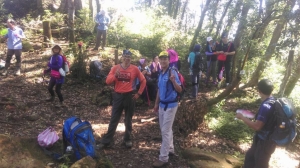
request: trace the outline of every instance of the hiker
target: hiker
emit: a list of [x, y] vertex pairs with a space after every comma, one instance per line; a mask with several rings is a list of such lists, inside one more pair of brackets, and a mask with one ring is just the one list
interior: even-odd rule
[[[222, 34], [221, 38], [222, 38], [219, 45], [217, 45], [216, 54], [218, 54], [218, 72], [217, 70], [218, 75], [220, 74], [221, 70], [223, 70], [225, 67], [226, 81], [226, 86], [228, 86], [230, 82], [230, 73], [232, 61], [232, 58], [235, 53], [235, 48], [233, 43], [228, 41], [228, 35], [226, 32]], [[219, 78], [218, 78], [219, 81], [223, 80]]]
[[48, 86], [48, 90], [51, 96], [49, 99], [46, 99], [47, 102], [53, 102], [55, 98], [55, 95], [53, 89], [55, 85], [55, 91], [59, 99], [59, 104], [56, 104], [56, 107], [65, 107], [67, 106], [63, 103], [64, 101], [63, 96], [61, 92], [61, 88], [63, 83], [64, 83], [65, 77], [62, 75], [55, 76], [56, 74], [60, 74], [59, 72], [61, 68], [63, 68], [64, 63], [62, 55], [62, 50], [60, 46], [59, 45], [55, 45], [52, 49], [53, 54], [50, 58], [48, 64], [47, 64], [49, 68], [46, 70], [44, 70], [44, 76], [46, 73], [50, 73], [50, 80]]
[[158, 89], [154, 108], [154, 112], [159, 113], [159, 122], [162, 138], [162, 143], [161, 145], [159, 159], [153, 163], [153, 167], [163, 167], [168, 163], [169, 155], [175, 155], [173, 140], [173, 134], [172, 127], [177, 110], [178, 106], [177, 96], [177, 92], [182, 92], [181, 82], [180, 81], [177, 73], [174, 69], [169, 66], [170, 58], [167, 52], [164, 51], [159, 54], [159, 60], [162, 69], [158, 79]]
[[197, 57], [199, 57], [201, 58], [200, 52], [201, 46], [198, 44], [197, 43], [194, 47], [192, 52], [190, 52], [188, 59], [190, 72], [192, 85], [192, 92], [190, 96], [190, 98], [195, 99], [197, 99], [197, 97], [199, 86], [201, 74], [201, 71], [196, 64], [199, 64], [200, 62], [197, 63], [196, 60]]
[[268, 138], [268, 133], [275, 127], [271, 127], [267, 124], [272, 118], [270, 114], [273, 114], [274, 108], [268, 101], [274, 99], [271, 95], [274, 87], [271, 81], [267, 79], [263, 79], [258, 82], [257, 89], [258, 93], [261, 98], [262, 102], [260, 106], [254, 122], [240, 114], [241, 113], [236, 114], [236, 118], [241, 120], [247, 125], [251, 128], [255, 130], [256, 132], [254, 136], [252, 145], [245, 155], [244, 168], [268, 168], [268, 163], [272, 154], [275, 150], [277, 144], [272, 140]]
[[17, 61], [16, 64], [16, 68], [15, 75], [18, 76], [22, 73], [20, 72], [21, 68], [21, 64], [22, 46], [22, 39], [25, 38], [25, 35], [22, 29], [17, 26], [15, 21], [11, 19], [8, 19], [7, 22], [8, 29], [8, 33], [5, 35], [4, 36], [5, 39], [7, 39], [7, 49], [8, 47], [6, 61], [4, 69], [2, 73], [1, 74], [2, 76], [6, 76], [8, 72], [8, 68], [10, 67], [10, 63], [13, 55], [15, 55]]
[[213, 41], [212, 37], [207, 37], [207, 41], [205, 53], [207, 57], [207, 65], [206, 80], [206, 84], [208, 84], [210, 80], [211, 75], [213, 79], [213, 84], [216, 85], [217, 85], [216, 72], [217, 55], [215, 54], [215, 50], [216, 44], [213, 43]]
[[170, 67], [174, 67], [179, 70], [180, 70], [180, 63], [178, 54], [175, 50], [170, 48], [170, 49], [167, 50], [168, 53], [170, 58]]
[[[152, 74], [150, 69], [147, 64], [149, 64], [148, 63], [147, 59], [143, 58], [139, 60], [139, 65], [138, 67], [140, 71], [141, 71], [144, 76], [146, 80], [146, 86], [141, 96], [141, 97], [145, 102], [145, 100], [149, 102], [150, 100], [153, 101], [155, 100], [156, 93], [155, 92], [156, 85], [155, 81], [151, 78], [151, 74]], [[137, 78], [137, 88], [139, 88], [139, 81]]]
[[98, 26], [97, 25], [97, 29], [96, 44], [94, 49], [92, 50], [98, 50], [101, 42], [101, 49], [104, 50], [105, 50], [106, 41], [107, 33], [108, 26], [110, 22], [110, 18], [103, 9], [96, 15], [95, 20]]
[[158, 55], [154, 55], [153, 58], [152, 62], [150, 66], [151, 74], [151, 78], [156, 81], [158, 80], [156, 79], [158, 79], [161, 68], [159, 61]]
[[[132, 146], [131, 136], [132, 128], [132, 118], [134, 113], [135, 107], [135, 102], [141, 95], [146, 85], [146, 81], [144, 75], [140, 71], [137, 66], [131, 64], [132, 53], [128, 50], [124, 50], [122, 57], [122, 63], [117, 65], [113, 66], [108, 75], [106, 79], [106, 84], [114, 84], [113, 103], [111, 118], [107, 132], [101, 140], [98, 146], [100, 149], [112, 146], [113, 144], [113, 137], [116, 131], [117, 126], [121, 117], [124, 108], [125, 114], [125, 126], [124, 143], [127, 148], [131, 148]], [[138, 91], [139, 92], [135, 92], [136, 88], [136, 78], [138, 78], [140, 83], [140, 87]]]

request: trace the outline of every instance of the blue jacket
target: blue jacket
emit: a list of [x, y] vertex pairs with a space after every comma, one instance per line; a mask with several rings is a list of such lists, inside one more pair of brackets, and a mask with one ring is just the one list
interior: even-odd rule
[[107, 15], [103, 15], [99, 13], [98, 13], [95, 18], [95, 22], [98, 24], [97, 29], [100, 30], [106, 30], [108, 29], [108, 25], [110, 22], [110, 17]]

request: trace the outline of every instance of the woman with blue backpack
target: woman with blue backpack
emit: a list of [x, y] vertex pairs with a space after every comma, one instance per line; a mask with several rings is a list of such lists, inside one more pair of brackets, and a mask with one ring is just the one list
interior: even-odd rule
[[51, 96], [49, 99], [46, 99], [47, 102], [53, 102], [55, 98], [55, 94], [53, 90], [54, 86], [56, 86], [55, 89], [55, 91], [60, 101], [60, 103], [55, 106], [58, 107], [65, 107], [64, 103], [63, 102], [64, 100], [61, 91], [62, 84], [64, 83], [65, 73], [63, 69], [64, 62], [63, 59], [62, 54], [62, 50], [60, 46], [59, 45], [55, 45], [52, 49], [53, 55], [51, 56], [49, 61], [47, 65], [48, 65], [48, 69], [46, 70], [44, 70], [44, 74], [49, 73], [50, 73], [50, 80], [48, 86], [48, 90]]

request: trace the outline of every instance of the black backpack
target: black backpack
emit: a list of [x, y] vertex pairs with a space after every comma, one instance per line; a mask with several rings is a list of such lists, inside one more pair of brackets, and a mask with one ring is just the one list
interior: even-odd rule
[[202, 55], [201, 56], [200, 52], [195, 52], [195, 56], [194, 63], [192, 66], [192, 69], [194, 73], [198, 73], [203, 70], [204, 67]]
[[274, 111], [271, 115], [271, 121], [265, 124], [271, 124], [271, 128], [272, 128], [268, 135], [268, 138], [272, 140], [279, 146], [286, 146], [293, 142], [297, 134], [296, 129], [296, 112], [294, 107], [291, 101], [286, 98], [279, 98], [277, 99], [269, 100], [268, 103], [274, 106]]

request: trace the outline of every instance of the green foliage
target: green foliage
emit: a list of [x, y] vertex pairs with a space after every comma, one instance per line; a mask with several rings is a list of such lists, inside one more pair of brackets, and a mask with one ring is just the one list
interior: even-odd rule
[[112, 165], [111, 161], [106, 158], [100, 158], [102, 159], [98, 160], [98, 168], [113, 168], [113, 163]]
[[58, 28], [62, 26], [60, 25], [63, 25], [65, 21], [66, 15], [67, 14], [64, 14], [57, 12], [52, 13], [50, 10], [44, 10], [44, 14], [42, 19], [44, 20], [48, 20], [51, 21], [51, 28]]
[[24, 52], [33, 51], [33, 48], [31, 44], [27, 41], [22, 41], [22, 47], [23, 45], [22, 51]]
[[209, 128], [215, 131], [218, 136], [225, 138], [234, 142], [242, 142], [246, 141], [246, 142], [250, 141], [253, 135], [253, 131], [246, 125], [240, 121], [234, 119], [234, 113], [230, 112], [226, 112], [222, 110], [219, 105], [219, 107], [213, 107], [210, 111], [206, 116], [206, 119], [208, 123]]
[[93, 41], [94, 37], [95, 38], [92, 33], [93, 33], [95, 26], [94, 18], [90, 17], [90, 11], [88, 8], [84, 8], [84, 9], [78, 11], [78, 16], [76, 16], [75, 23], [76, 30], [75, 31], [76, 37], [81, 37], [76, 39], [77, 40], [81, 40], [85, 42]]

